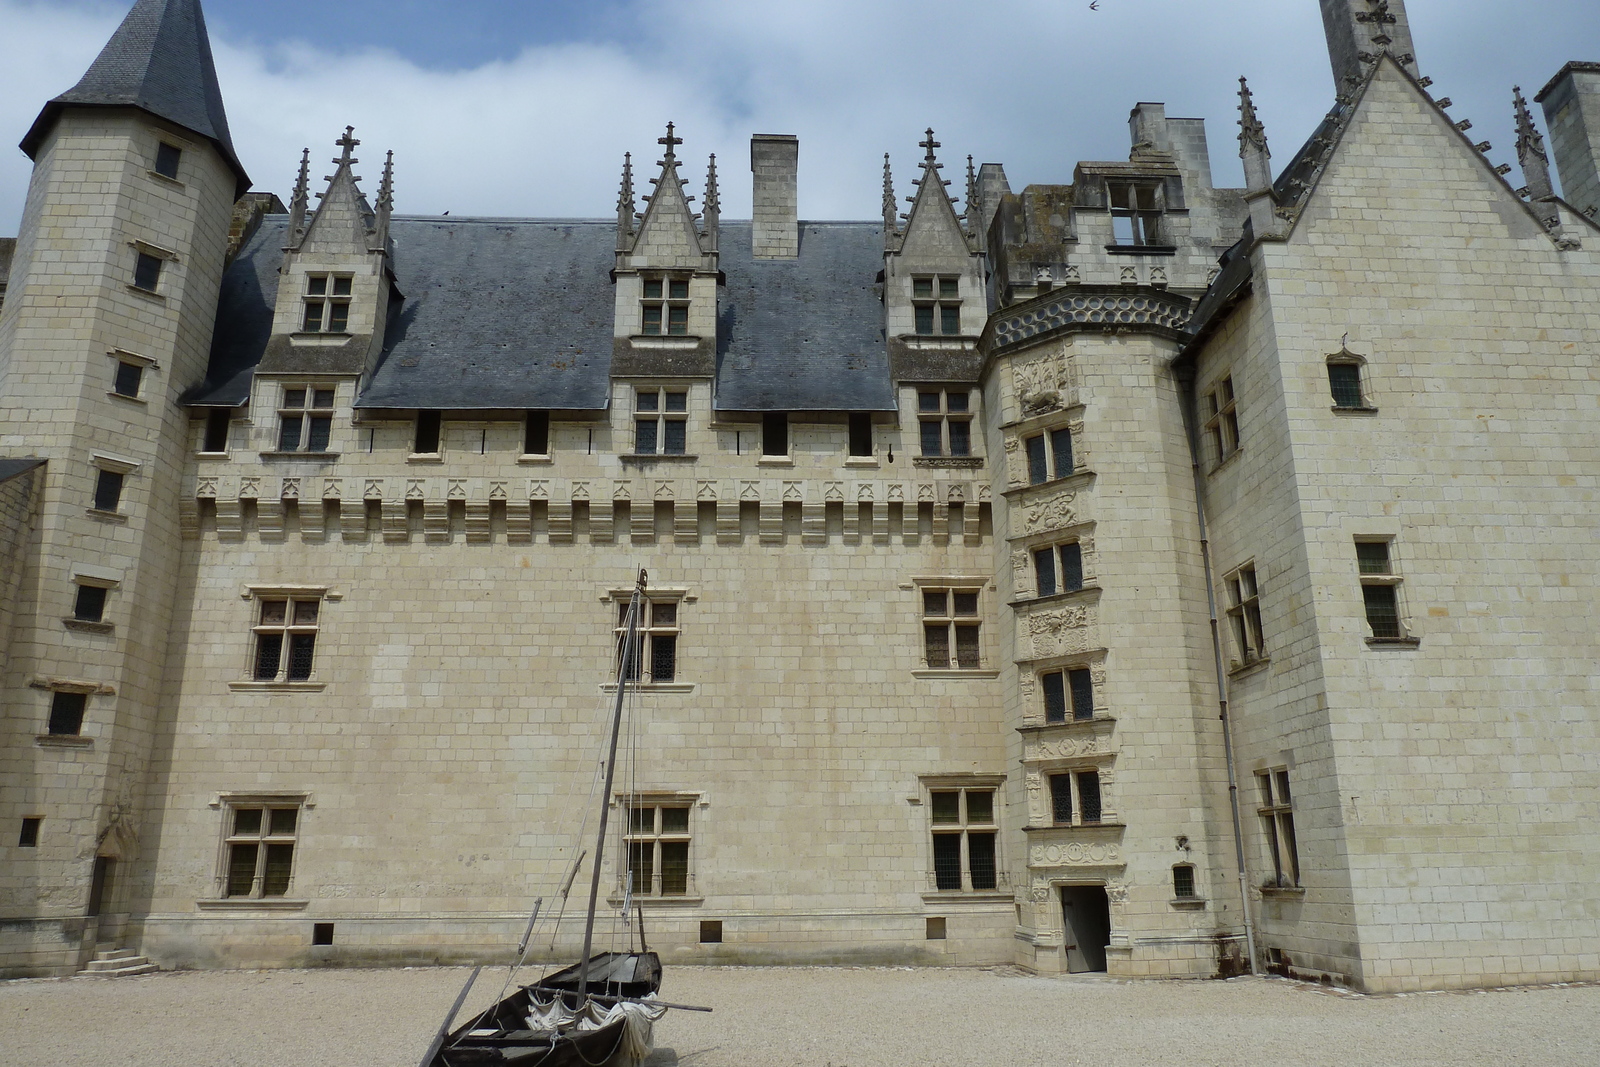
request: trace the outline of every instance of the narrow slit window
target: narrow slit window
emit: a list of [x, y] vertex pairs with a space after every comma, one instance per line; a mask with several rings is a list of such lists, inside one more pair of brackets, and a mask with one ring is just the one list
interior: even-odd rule
[[75, 598], [73, 616], [78, 621], [99, 623], [103, 620], [108, 591], [104, 586], [89, 584], [79, 584]]
[[763, 416], [763, 455], [769, 457], [788, 457], [790, 448], [789, 437], [789, 416], [784, 412], [769, 412]]
[[527, 411], [525, 415], [523, 450], [524, 454], [541, 456], [549, 454], [550, 444], [550, 420], [548, 411]]
[[870, 413], [850, 413], [849, 420], [849, 456], [855, 458], [869, 457], [873, 455], [873, 438], [872, 423]]
[[413, 452], [420, 455], [432, 455], [440, 453], [442, 432], [442, 412], [434, 410], [418, 411], [416, 419]]
[[207, 410], [202, 447], [203, 452], [213, 454], [222, 454], [228, 451], [232, 412], [227, 409], [216, 408]]

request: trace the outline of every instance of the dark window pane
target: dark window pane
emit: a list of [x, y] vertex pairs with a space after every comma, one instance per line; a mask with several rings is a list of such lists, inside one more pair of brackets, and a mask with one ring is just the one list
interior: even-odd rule
[[651, 640], [651, 677], [654, 682], [670, 682], [675, 679], [676, 649], [676, 637], [671, 635], [656, 635]]
[[285, 895], [289, 886], [294, 846], [285, 842], [266, 845], [266, 858], [262, 891], [264, 897], [280, 897]]
[[663, 281], [660, 279], [646, 279], [643, 283], [643, 290], [645, 299], [661, 299], [663, 295]]
[[661, 892], [663, 896], [680, 896], [687, 893], [688, 863], [689, 842], [683, 841], [662, 842], [660, 846], [661, 860]]
[[349, 296], [352, 292], [352, 278], [348, 277], [335, 277], [333, 280], [333, 294], [336, 296]]
[[234, 844], [230, 846], [226, 891], [226, 895], [230, 897], [251, 895], [253, 887], [259, 845], [252, 844]]
[[287, 618], [287, 601], [270, 599], [261, 601], [260, 624], [265, 625], [283, 625]]
[[1393, 586], [1368, 585], [1363, 587], [1366, 615], [1375, 638], [1399, 638], [1401, 634], [1398, 616], [1396, 592]]
[[306, 399], [307, 390], [303, 388], [285, 390], [283, 408], [304, 408]]
[[1094, 703], [1091, 671], [1084, 669], [1076, 669], [1068, 672], [1069, 683], [1074, 720], [1083, 720], [1092, 718], [1094, 713]]
[[942, 278], [939, 280], [940, 294], [941, 298], [956, 298], [959, 294], [959, 279], [953, 278]]
[[549, 453], [549, 413], [544, 411], [528, 411], [525, 416], [524, 453], [532, 455], [544, 455]]
[[933, 294], [934, 279], [930, 278], [913, 278], [913, 297], [931, 298]]
[[955, 626], [957, 665], [962, 670], [978, 670], [981, 665], [980, 659], [979, 626], [973, 625]]
[[99, 586], [79, 585], [74, 606], [74, 617], [80, 621], [97, 622], [102, 621], [107, 593], [107, 589]]
[[1292, 801], [1288, 770], [1280, 770], [1275, 773], [1278, 792], [1278, 804], [1289, 805]]
[[671, 306], [668, 310], [668, 333], [672, 335], [687, 335], [687, 320], [688, 308], [683, 306]]
[[257, 638], [257, 650], [254, 677], [258, 680], [271, 680], [276, 678], [281, 658], [283, 639], [283, 634], [260, 634]]
[[313, 275], [308, 277], [308, 286], [307, 291], [310, 296], [325, 296], [327, 293], [327, 283], [328, 279], [326, 275]]
[[114, 383], [114, 391], [119, 395], [127, 397], [137, 397], [140, 391], [143, 369], [140, 365], [126, 362], [118, 362]]
[[994, 792], [986, 790], [970, 790], [966, 792], [967, 806], [967, 822], [977, 824], [990, 823], [994, 822], [993, 808]]
[[642, 391], [636, 394], [635, 410], [641, 412], [655, 412], [659, 410], [660, 394], [654, 390], [646, 392]]
[[1173, 868], [1173, 885], [1175, 898], [1182, 899], [1192, 898], [1196, 895], [1195, 888], [1194, 867], [1186, 865], [1178, 865]]
[[671, 455], [681, 455], [686, 453], [686, 424], [682, 419], [664, 421], [664, 438], [663, 453]]
[[648, 807], [633, 807], [629, 809], [629, 829], [631, 833], [640, 834], [653, 833], [655, 828], [655, 813], [657, 809]]
[[665, 397], [665, 411], [672, 413], [687, 412], [687, 392], [666, 392]]
[[327, 450], [330, 442], [331, 432], [331, 416], [311, 416], [309, 420], [309, 431], [307, 439], [307, 449], [312, 452], [323, 452]]
[[651, 603], [651, 625], [658, 627], [670, 627], [677, 625], [677, 603], [670, 601], [660, 601]]
[[307, 301], [305, 305], [302, 326], [302, 332], [320, 332], [324, 314], [324, 301]]
[[320, 600], [295, 600], [293, 604], [292, 620], [294, 626], [315, 626], [319, 617]]
[[960, 823], [960, 792], [956, 790], [943, 790], [930, 792], [931, 821], [933, 825], [956, 825]]
[[662, 833], [678, 833], [687, 834], [689, 827], [689, 809], [685, 807], [663, 807], [661, 811]]
[[997, 882], [995, 833], [969, 833], [967, 837], [971, 882], [971, 889], [976, 890], [992, 890], [996, 888]]
[[234, 827], [232, 832], [234, 836], [255, 835], [261, 833], [263, 813], [262, 809], [256, 808], [242, 808], [235, 811]]
[[686, 280], [671, 280], [669, 283], [669, 297], [674, 300], [689, 299], [689, 282]]
[[439, 453], [442, 424], [442, 414], [437, 411], [419, 411], [417, 417], [413, 452], [423, 454]]
[[334, 302], [330, 304], [327, 328], [329, 332], [341, 333], [346, 332], [348, 326], [349, 310], [349, 304], [342, 302]]
[[297, 822], [298, 809], [292, 808], [279, 808], [270, 810], [269, 832], [274, 835], [294, 834]]
[[82, 693], [57, 692], [52, 693], [52, 702], [48, 730], [49, 734], [60, 736], [76, 736], [80, 734], [86, 710], [87, 695]]
[[655, 454], [657, 450], [658, 421], [654, 419], [641, 419], [636, 421], [635, 454]]
[[140, 252], [137, 259], [134, 284], [136, 288], [152, 292], [156, 291], [158, 287], [163, 264], [162, 259]]
[[1389, 545], [1385, 542], [1357, 542], [1356, 547], [1360, 574], [1386, 575], [1391, 573]]
[[18, 847], [27, 848], [33, 848], [38, 846], [42, 817], [27, 817], [22, 820], [21, 831], [19, 835]]
[[934, 333], [934, 308], [930, 306], [916, 306], [915, 311], [915, 332], [920, 335], [930, 335]]
[[1296, 834], [1292, 814], [1285, 813], [1278, 816], [1280, 834], [1285, 852], [1284, 864], [1291, 885], [1300, 885], [1300, 877]]
[[954, 615], [960, 617], [969, 617], [977, 615], [978, 607], [978, 593], [973, 591], [956, 591], [951, 594], [954, 602]]
[[1097, 771], [1089, 771], [1076, 774], [1082, 821], [1086, 823], [1098, 823], [1101, 818], [1101, 797], [1099, 776]]
[[1049, 777], [1052, 807], [1052, 819], [1056, 824], [1071, 825], [1073, 804], [1072, 806], [1070, 775], [1058, 774]]
[[970, 440], [970, 425], [967, 421], [953, 419], [948, 422], [949, 444], [949, 454], [953, 457], [965, 457], [971, 455]]
[[1072, 439], [1070, 431], [1064, 430], [1051, 431], [1050, 437], [1056, 478], [1062, 478], [1071, 475], [1075, 469], [1074, 464]]
[[925, 626], [925, 637], [927, 664], [930, 669], [947, 669], [950, 665], [950, 655], [948, 626], [944, 624]]
[[954, 413], [966, 413], [969, 409], [969, 394], [964, 391], [952, 391], [946, 394], [947, 411]]
[[1334, 406], [1342, 408], [1359, 408], [1364, 406], [1360, 382], [1360, 368], [1358, 364], [1336, 363], [1328, 365], [1328, 375]]
[[212, 409], [207, 412], [203, 445], [202, 450], [209, 453], [221, 453], [227, 451], [229, 430], [231, 425], [231, 412], [226, 409]]
[[1041, 484], [1049, 479], [1045, 438], [1041, 435], [1027, 438], [1025, 442], [1027, 457], [1029, 478], [1030, 484]]
[[97, 475], [94, 503], [95, 510], [114, 512], [119, 508], [124, 479], [124, 474], [107, 470], [100, 470]]
[[960, 315], [958, 306], [941, 306], [941, 332], [946, 335], [955, 335], [960, 333]]
[[313, 391], [313, 407], [321, 409], [327, 409], [333, 406], [335, 395], [335, 390], [331, 389], [317, 389]]
[[925, 590], [923, 594], [924, 604], [924, 615], [941, 617], [947, 615], [949, 603], [947, 590]]
[[662, 325], [662, 309], [660, 305], [646, 306], [643, 310], [643, 334], [648, 335], [660, 335]]
[[632, 892], [636, 895], [649, 895], [653, 888], [653, 864], [655, 848], [654, 842], [634, 842], [629, 844], [630, 864], [632, 875]]
[[927, 457], [936, 457], [943, 455], [942, 444], [942, 422], [938, 420], [924, 420], [920, 422], [921, 454]]
[[787, 456], [789, 452], [788, 427], [788, 416], [784, 413], [766, 413], [763, 418], [763, 454], [767, 456]]
[[1083, 587], [1081, 546], [1077, 541], [1060, 546], [1062, 586], [1065, 591], [1077, 591]]
[[1036, 574], [1036, 594], [1041, 597], [1054, 595], [1057, 591], [1055, 561], [1055, 551], [1052, 547], [1033, 551]]
[[289, 636], [289, 654], [288, 681], [301, 681], [311, 678], [316, 634], [295, 633]]
[[297, 415], [285, 416], [281, 419], [278, 446], [278, 451], [289, 452], [298, 450], [300, 445], [303, 416]]
[[1060, 671], [1045, 674], [1041, 680], [1044, 696], [1046, 722], [1057, 723], [1066, 721], [1066, 701], [1064, 677]]
[[639, 642], [643, 639], [636, 636], [634, 644], [629, 645], [626, 633], [618, 636], [619, 663], [625, 650], [627, 654], [626, 662], [621, 664], [624, 677], [627, 681], [637, 682], [640, 677], [641, 654]]
[[918, 411], [923, 412], [938, 412], [942, 411], [941, 402], [941, 394], [937, 392], [918, 392]]
[[179, 166], [182, 154], [181, 148], [161, 141], [158, 146], [156, 157], [155, 172], [161, 175], [175, 180], [178, 176]]
[[958, 833], [933, 835], [935, 876], [937, 889], [943, 891], [958, 891], [962, 889], [961, 865], [961, 843], [962, 835]]
[[853, 457], [864, 457], [873, 455], [872, 425], [871, 416], [865, 413], [852, 413], [849, 417], [849, 455]]

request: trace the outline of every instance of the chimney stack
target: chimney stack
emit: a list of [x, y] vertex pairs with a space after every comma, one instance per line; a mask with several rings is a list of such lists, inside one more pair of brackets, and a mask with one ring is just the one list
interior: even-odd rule
[[753, 256], [758, 259], [797, 258], [799, 242], [797, 196], [798, 139], [795, 135], [759, 134], [751, 136], [751, 164], [753, 175], [753, 221], [752, 230]]
[[1535, 98], [1543, 109], [1555, 164], [1562, 186], [1563, 199], [1579, 211], [1593, 217], [1600, 212], [1600, 62], [1573, 62], [1567, 64]]

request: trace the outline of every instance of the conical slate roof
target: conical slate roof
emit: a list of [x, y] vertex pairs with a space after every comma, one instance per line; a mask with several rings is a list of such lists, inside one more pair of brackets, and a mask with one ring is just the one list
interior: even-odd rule
[[19, 147], [32, 159], [63, 110], [69, 107], [136, 107], [211, 140], [238, 175], [240, 195], [251, 185], [233, 148], [200, 0], [139, 0], [78, 84], [46, 105]]

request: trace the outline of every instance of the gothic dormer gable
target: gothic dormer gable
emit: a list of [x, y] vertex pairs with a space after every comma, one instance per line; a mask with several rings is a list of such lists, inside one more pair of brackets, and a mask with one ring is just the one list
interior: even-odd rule
[[946, 190], [949, 182], [941, 177], [941, 166], [934, 151], [940, 146], [929, 128], [926, 140], [919, 144], [927, 151], [922, 164], [922, 176], [914, 182], [918, 190], [910, 199], [912, 207], [903, 224], [899, 253], [905, 257], [920, 258], [947, 256], [964, 257], [972, 253], [972, 241], [956, 211], [955, 204]]
[[685, 180], [680, 174], [675, 148], [682, 140], [674, 136], [674, 127], [669, 123], [666, 137], [658, 140], [666, 148], [658, 177], [651, 180], [653, 191], [645, 196], [646, 207], [634, 238], [630, 254], [634, 267], [699, 267], [705, 254], [697, 217], [690, 205], [692, 199], [685, 191]]
[[[352, 169], [360, 161], [353, 156], [353, 149], [361, 143], [353, 137], [353, 128], [347, 128], [345, 135], [337, 143], [342, 149], [341, 157], [334, 160], [336, 171], [324, 179], [327, 183], [325, 191], [318, 195], [320, 202], [309, 221], [296, 249], [303, 253], [316, 255], [345, 253], [365, 255], [369, 250], [376, 227], [376, 214], [359, 187], [360, 178]], [[297, 189], [297, 200], [302, 194]]]

